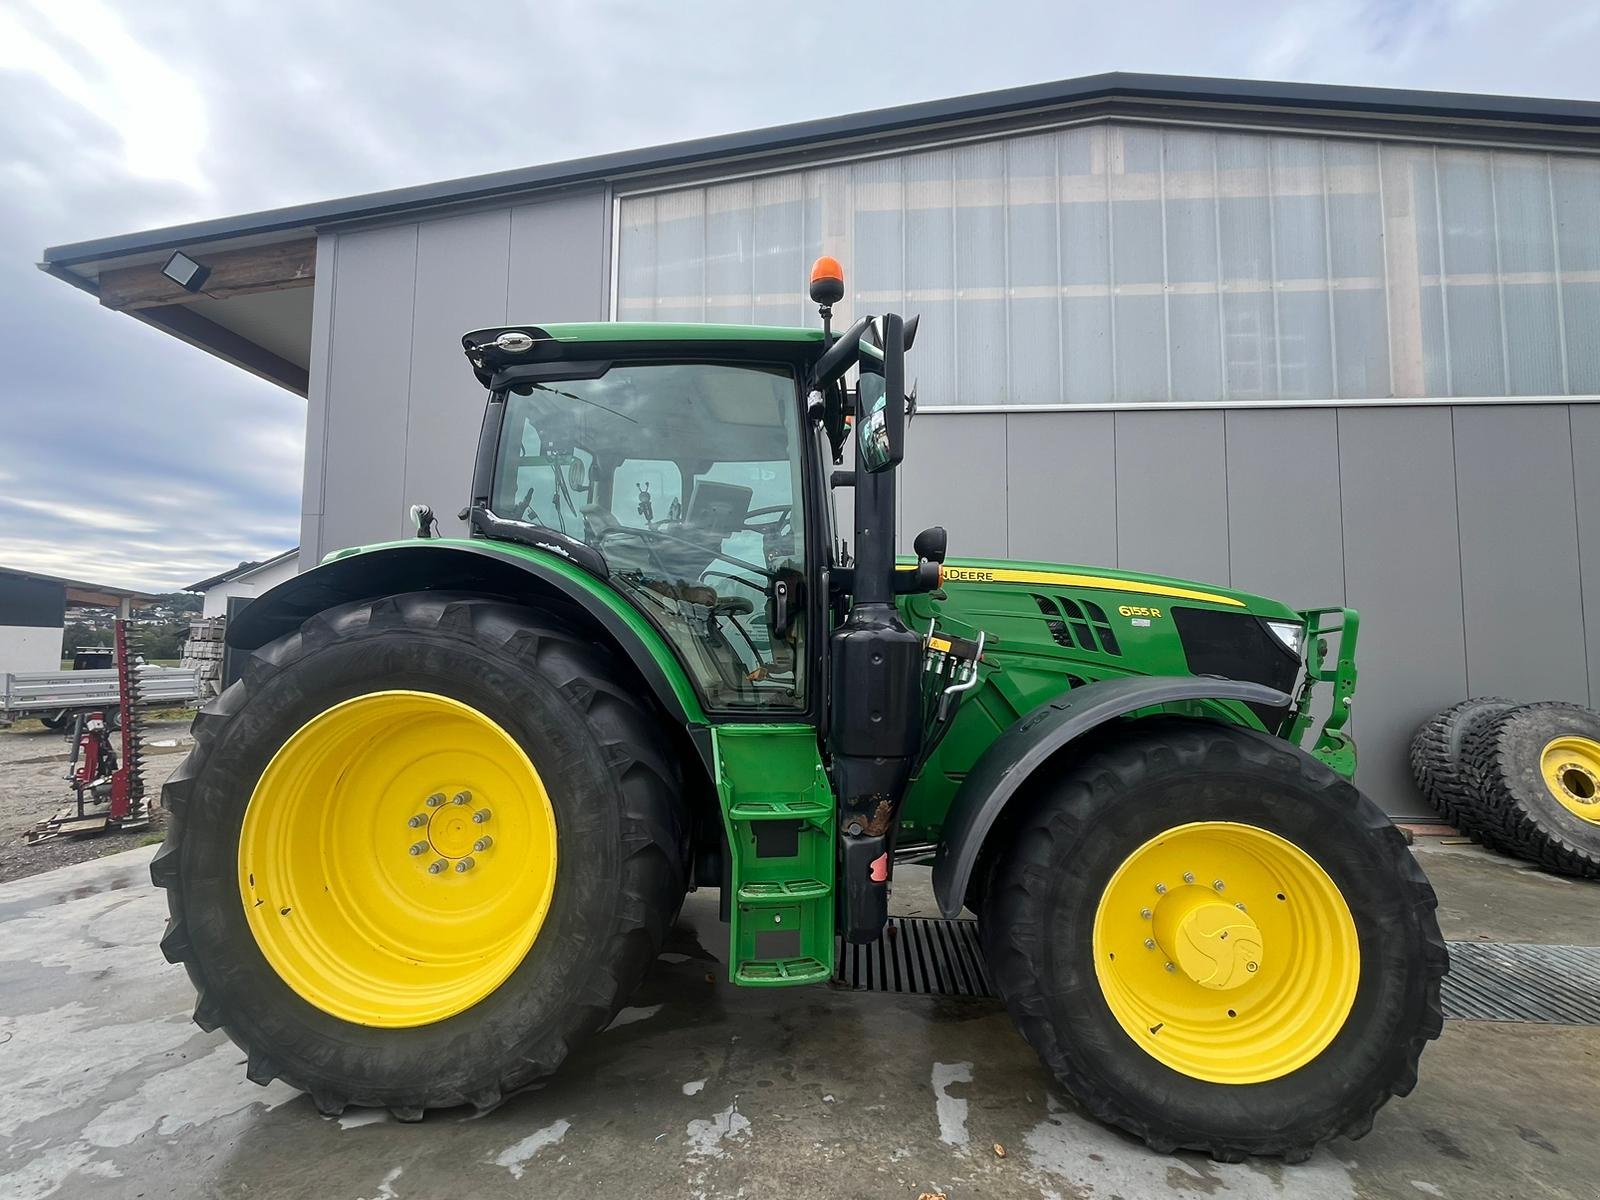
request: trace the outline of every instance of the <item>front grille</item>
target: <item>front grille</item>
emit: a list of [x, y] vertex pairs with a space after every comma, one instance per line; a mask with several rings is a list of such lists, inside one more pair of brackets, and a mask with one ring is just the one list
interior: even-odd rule
[[1263, 621], [1251, 614], [1174, 606], [1170, 611], [1179, 636], [1191, 674], [1260, 683], [1287, 694], [1292, 693], [1301, 667], [1300, 659], [1292, 653], [1272, 634]]

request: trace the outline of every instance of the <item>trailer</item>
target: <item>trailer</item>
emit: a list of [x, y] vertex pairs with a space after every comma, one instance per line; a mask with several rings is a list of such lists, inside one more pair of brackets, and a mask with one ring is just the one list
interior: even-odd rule
[[[0, 728], [25, 718], [38, 718], [50, 729], [67, 729], [78, 714], [99, 711], [110, 713], [118, 709], [120, 694], [117, 669], [0, 673]], [[138, 665], [137, 670], [139, 703], [146, 707], [179, 707], [195, 703], [199, 695], [198, 673], [191, 668]]]

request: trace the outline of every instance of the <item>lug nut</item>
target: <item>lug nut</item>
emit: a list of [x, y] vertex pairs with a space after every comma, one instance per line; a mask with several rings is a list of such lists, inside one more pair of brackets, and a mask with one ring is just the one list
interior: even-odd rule
[[1193, 884], [1195, 881], [1195, 875], [1191, 872], [1184, 872], [1183, 879], [1186, 884]]
[[418, 813], [409, 818], [408, 825], [411, 828], [419, 828], [426, 824], [429, 818], [424, 814]]
[[452, 801], [454, 804], [463, 806], [469, 804], [471, 800], [471, 792], [464, 790], [459, 792], [454, 796]]
[[448, 865], [444, 859], [438, 859], [429, 865], [428, 870], [430, 874], [438, 874], [446, 870]]
[[1140, 918], [1148, 920], [1152, 918], [1152, 910], [1147, 907], [1140, 909]]
[[409, 852], [411, 856], [420, 856], [427, 851], [430, 843], [424, 840], [412, 844], [409, 848]]
[[1239, 911], [1243, 912], [1247, 911], [1245, 904], [1242, 902], [1236, 902], [1236, 907]]
[[476, 811], [473, 815], [472, 819], [474, 823], [481, 824], [486, 823], [490, 818], [491, 814], [489, 809], [484, 808]]
[[1156, 943], [1153, 938], [1148, 938], [1144, 940], [1144, 945], [1147, 950], [1152, 950], [1156, 948]]
[[1156, 883], [1155, 889], [1158, 894], [1165, 894], [1167, 890], [1165, 883]]
[[1173, 963], [1169, 961], [1164, 964], [1164, 970], [1170, 973], [1175, 971], [1175, 967]]
[[429, 796], [425, 802], [428, 807], [432, 808], [440, 806], [445, 802], [445, 796], [441, 793], [436, 793]]
[[1220, 891], [1224, 890], [1224, 883], [1219, 878], [1218, 880], [1214, 880], [1212, 885], [1215, 891]]
[[464, 873], [472, 868], [475, 864], [474, 860], [469, 856], [458, 861], [455, 868], [457, 873]]
[[474, 850], [478, 852], [483, 852], [490, 848], [493, 843], [493, 839], [487, 835], [478, 839], [474, 844]]

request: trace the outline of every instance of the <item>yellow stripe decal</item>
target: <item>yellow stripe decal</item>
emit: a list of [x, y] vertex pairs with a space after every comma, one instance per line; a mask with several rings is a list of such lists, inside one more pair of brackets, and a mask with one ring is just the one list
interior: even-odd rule
[[1211, 593], [1159, 584], [1080, 574], [1051, 572], [1027, 571], [1009, 568], [981, 568], [946, 566], [944, 576], [947, 582], [1006, 583], [1087, 588], [1164, 596], [1245, 608], [1245, 603], [1237, 598]]

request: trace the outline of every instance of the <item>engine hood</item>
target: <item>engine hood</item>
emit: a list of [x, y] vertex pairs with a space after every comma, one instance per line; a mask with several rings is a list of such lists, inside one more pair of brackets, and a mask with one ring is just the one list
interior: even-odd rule
[[946, 588], [957, 590], [968, 588], [1066, 588], [1095, 595], [1108, 610], [1143, 607], [1198, 606], [1235, 610], [1270, 619], [1301, 621], [1299, 613], [1281, 601], [1218, 585], [1110, 568], [1031, 561], [967, 558], [949, 559], [945, 564]]

